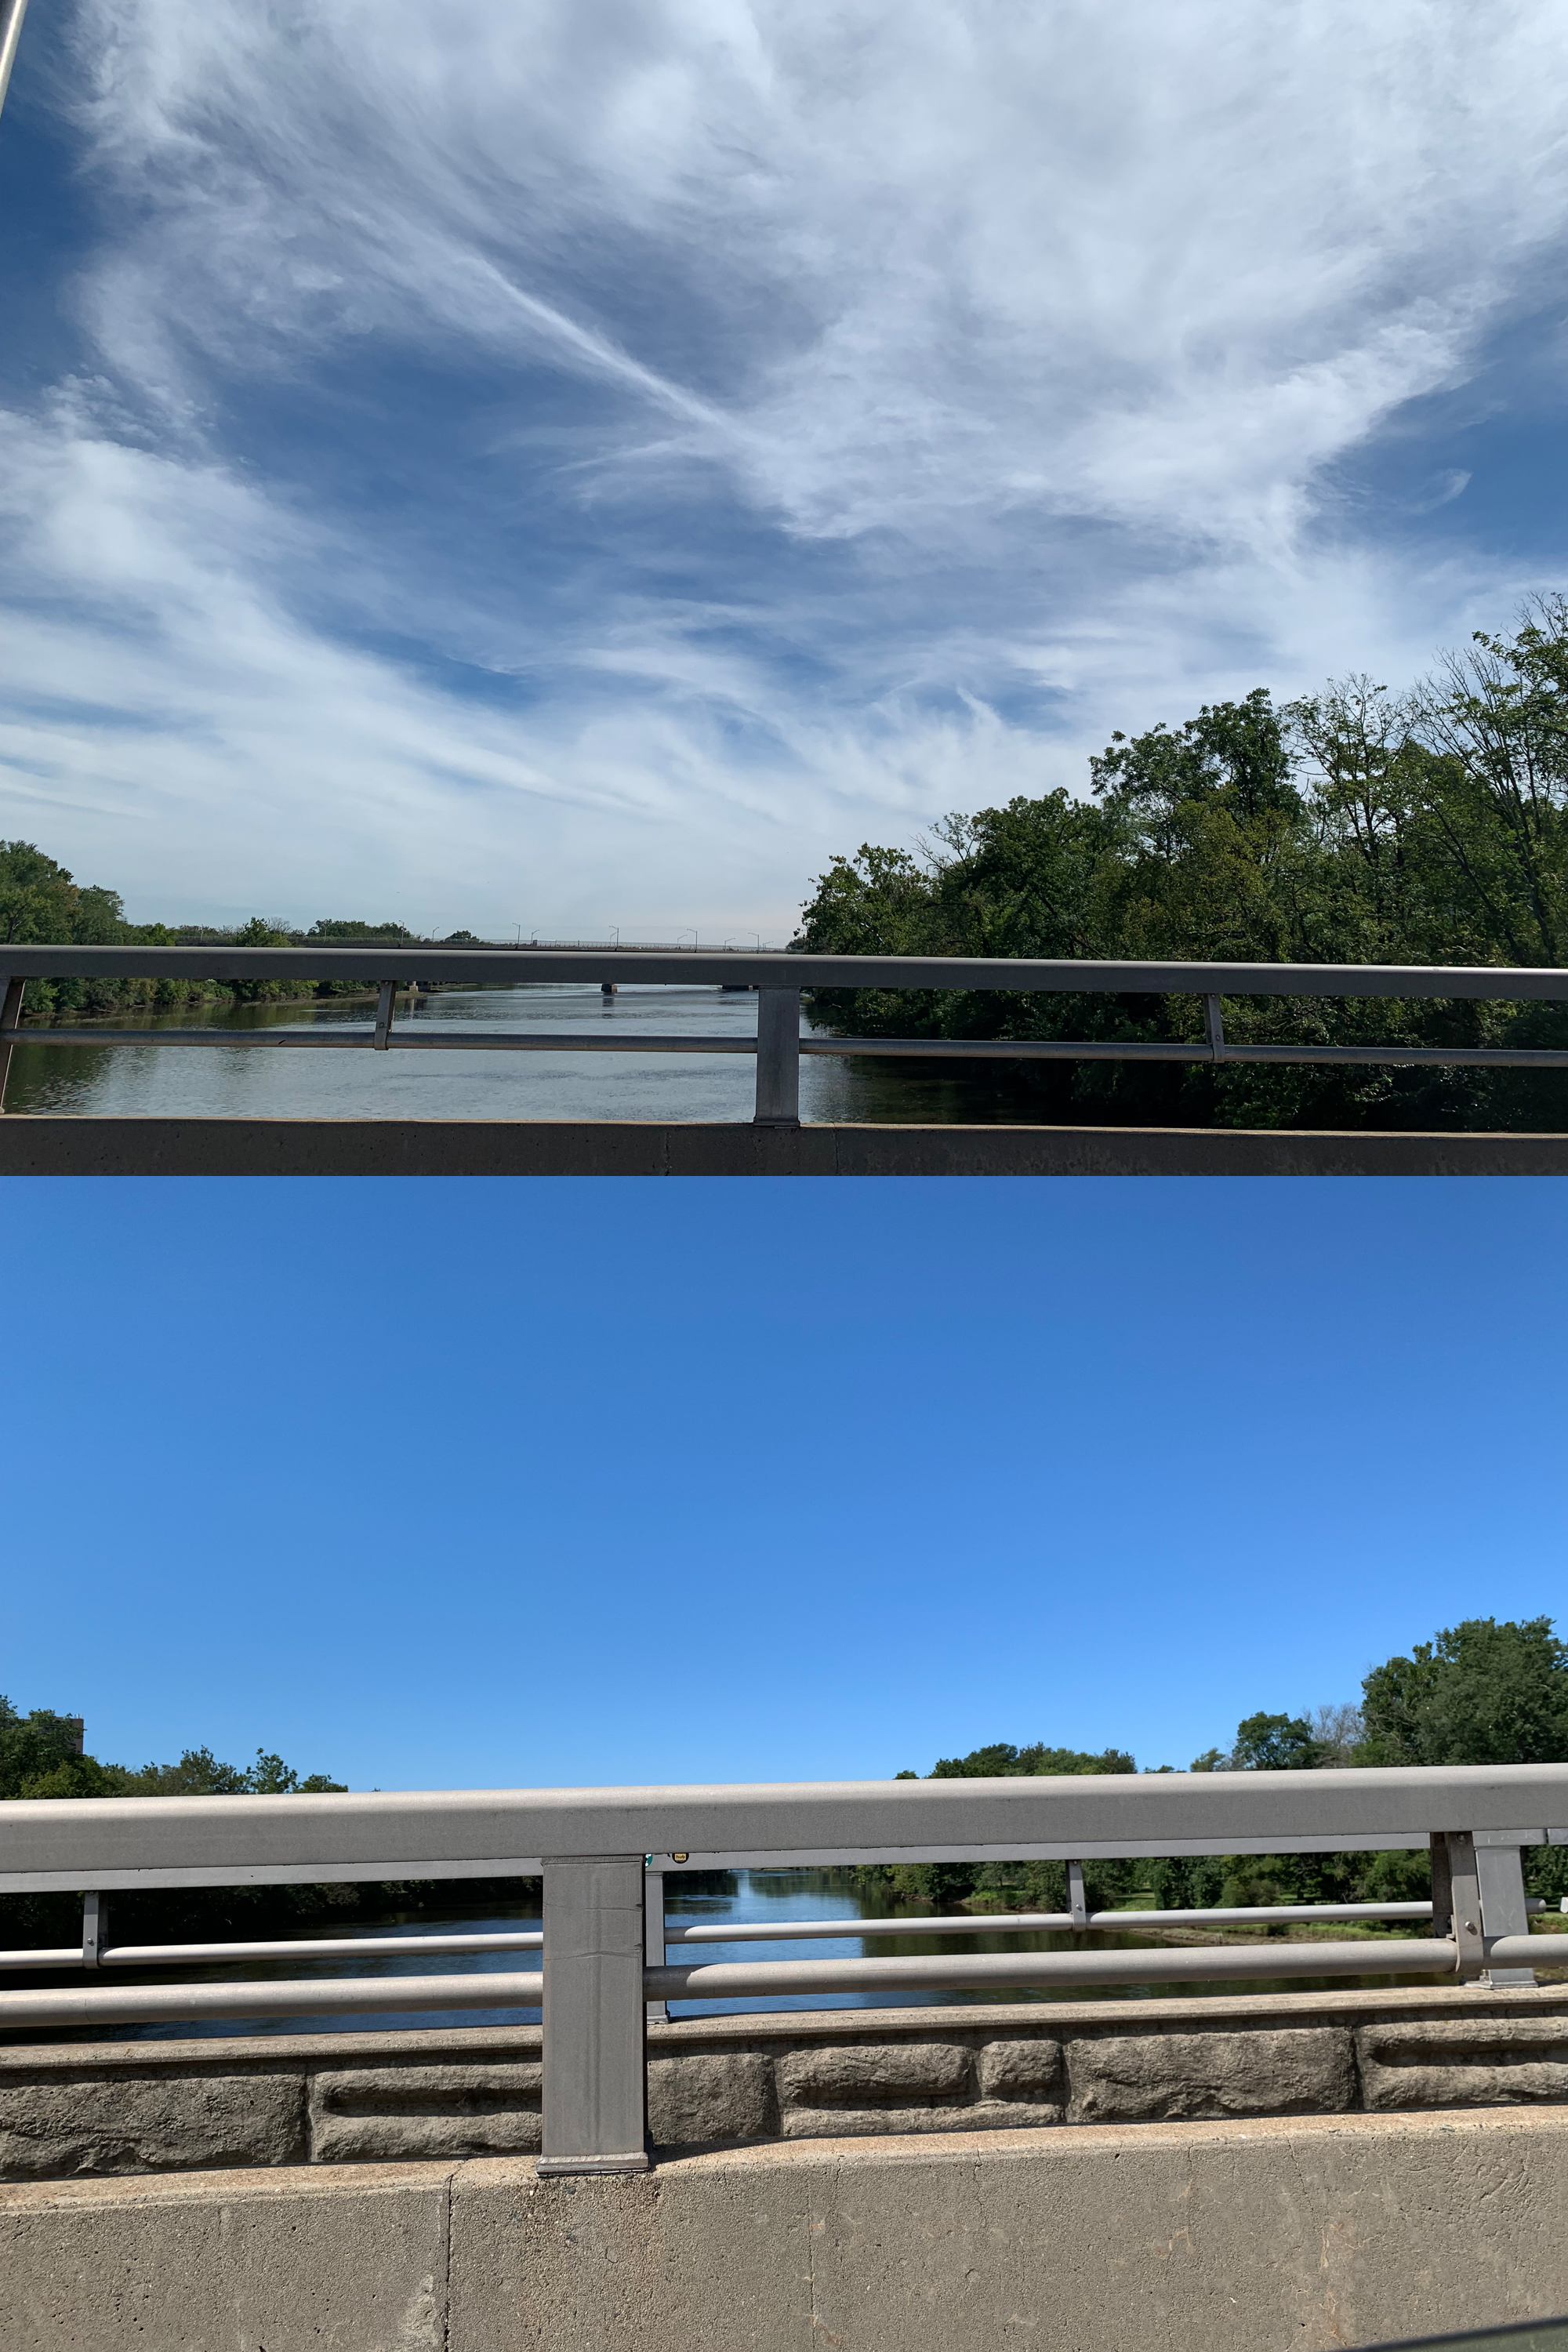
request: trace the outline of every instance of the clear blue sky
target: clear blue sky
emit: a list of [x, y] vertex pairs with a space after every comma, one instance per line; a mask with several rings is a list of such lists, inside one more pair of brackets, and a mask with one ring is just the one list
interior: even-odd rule
[[1141, 1764], [1185, 1763], [1250, 1713], [1354, 1696], [1366, 1665], [1464, 1615], [1558, 1613], [1563, 1602], [1568, 1187], [1543, 1181], [10, 1181], [0, 1188], [5, 1560], [0, 1683], [16, 1703], [84, 1711], [96, 1752], [135, 1764], [203, 1742], [240, 1761], [261, 1745], [362, 1787], [883, 1775], [994, 1738], [1133, 1749]]

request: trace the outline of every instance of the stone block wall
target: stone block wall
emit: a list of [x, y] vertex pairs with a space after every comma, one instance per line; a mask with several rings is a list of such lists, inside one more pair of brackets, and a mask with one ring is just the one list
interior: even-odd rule
[[[676, 2021], [649, 2027], [649, 2120], [658, 2150], [880, 2136], [1224, 2120], [1568, 2102], [1568, 1987], [1501, 1990], [1457, 1985], [1435, 1990], [777, 2013]], [[538, 2027], [15, 2047], [0, 2052], [0, 2179], [36, 2180], [310, 2165], [458, 2160], [534, 2155], [541, 2145], [542, 2063]]]

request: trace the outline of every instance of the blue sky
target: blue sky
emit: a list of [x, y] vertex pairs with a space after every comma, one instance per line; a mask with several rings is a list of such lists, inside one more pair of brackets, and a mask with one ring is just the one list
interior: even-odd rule
[[1249, 1714], [1355, 1696], [1365, 1667], [1463, 1616], [1562, 1610], [1568, 1193], [1552, 1181], [13, 1181], [5, 1188], [7, 1321], [0, 1413], [9, 1433], [1, 1685], [16, 1702], [85, 1712], [96, 1751], [134, 1764], [201, 1742], [242, 1760], [260, 1745], [363, 1788], [881, 1776], [994, 1738], [1133, 1749], [1142, 1765], [1185, 1764]]
[[[1563, 455], [1568, 5], [1450, 0], [1129, 1], [441, 0], [38, 0], [0, 132], [0, 834], [35, 838], [144, 919], [390, 914], [424, 929], [785, 939], [815, 871], [863, 839], [910, 842], [939, 814], [1084, 779], [1106, 738], [1267, 682], [1284, 695], [1362, 669], [1394, 687], [1568, 571]], [[996, 1736], [1132, 1748], [1180, 1765], [1251, 1711], [1351, 1697], [1367, 1664], [1464, 1614], [1556, 1612], [1563, 1555], [1563, 1194], [1548, 1184], [9, 1185], [5, 1197], [7, 1506], [1, 1684], [17, 1702], [85, 1710], [98, 1750], [124, 1759], [269, 1746], [362, 1785], [883, 1773]]]
[[136, 916], [394, 914], [421, 928], [785, 937], [814, 872], [865, 838], [909, 842], [941, 812], [1066, 782], [1109, 736], [1264, 682], [1290, 693], [1353, 669], [1401, 686], [1472, 626], [1505, 625], [1521, 594], [1566, 579], [1563, 416], [1568, 14], [1561, 0], [1439, 0], [1163, 1], [845, 0], [805, 10], [770, 0], [58, 0], [29, 19], [0, 140], [4, 575], [0, 584], [0, 829], [40, 840], [84, 877], [121, 886]]

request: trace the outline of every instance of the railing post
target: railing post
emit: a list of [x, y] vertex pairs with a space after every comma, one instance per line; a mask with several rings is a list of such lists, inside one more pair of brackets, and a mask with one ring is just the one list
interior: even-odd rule
[[107, 1906], [101, 1894], [95, 1891], [84, 1893], [83, 1899], [82, 1938], [82, 1967], [89, 1971], [99, 1969], [107, 1941]]
[[800, 990], [765, 987], [758, 991], [758, 1004], [755, 1109], [753, 1123], [778, 1126], [799, 1125]]
[[387, 1050], [389, 1046], [389, 1033], [395, 1013], [395, 982], [389, 980], [379, 982], [374, 1044], [375, 1050]]
[[546, 1859], [543, 1867], [543, 2147], [538, 2168], [541, 2175], [631, 2173], [647, 2169], [644, 1856], [640, 1854]]
[[1459, 1977], [1473, 1981], [1485, 1972], [1485, 1953], [1476, 1849], [1472, 1833], [1466, 1832], [1431, 1832], [1433, 1908], [1433, 1937], [1452, 1939], [1458, 1947]]
[[1217, 1063], [1225, 1058], [1226, 1048], [1222, 1013], [1222, 1001], [1218, 994], [1209, 993], [1205, 998], [1205, 1033], [1212, 1060]]
[[1088, 1911], [1082, 1860], [1068, 1860], [1066, 1865], [1068, 1898], [1074, 1932], [1088, 1929]]
[[[1530, 1920], [1523, 1885], [1521, 1849], [1517, 1846], [1477, 1843], [1476, 1857], [1482, 1932], [1487, 1937], [1529, 1935]], [[1489, 1988], [1534, 1985], [1535, 1971], [1527, 1966], [1487, 1969], [1480, 1981]]]
[[[20, 1026], [26, 983], [23, 979], [0, 974], [0, 1029], [10, 1030]], [[0, 1044], [0, 1112], [4, 1111], [4, 1099], [13, 1047], [8, 1039]]]
[[[645, 1962], [648, 1968], [663, 1968], [667, 1963], [663, 1856], [648, 1856], [645, 1870], [644, 1889]], [[646, 2016], [650, 2021], [668, 2021], [668, 2005], [665, 2000], [646, 2002]]]

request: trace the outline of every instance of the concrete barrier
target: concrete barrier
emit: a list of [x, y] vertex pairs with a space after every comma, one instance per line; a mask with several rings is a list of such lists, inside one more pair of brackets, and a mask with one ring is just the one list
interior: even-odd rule
[[528, 2158], [216, 2173], [192, 2178], [14, 2186], [0, 2191], [5, 2352], [994, 2352], [1013, 2343], [1066, 2352], [1316, 2352], [1553, 2315], [1568, 2308], [1568, 2113], [1512, 2108], [1436, 2115], [1306, 2116], [1275, 2124], [1194, 2123], [819, 2140], [675, 2158], [644, 2177], [541, 2181]]
[[0, 1117], [0, 1175], [554, 1176], [1537, 1176], [1568, 1174], [1568, 1135], [981, 1126], [805, 1125], [794, 1129], [725, 1123], [69, 1117], [11, 1114]]

